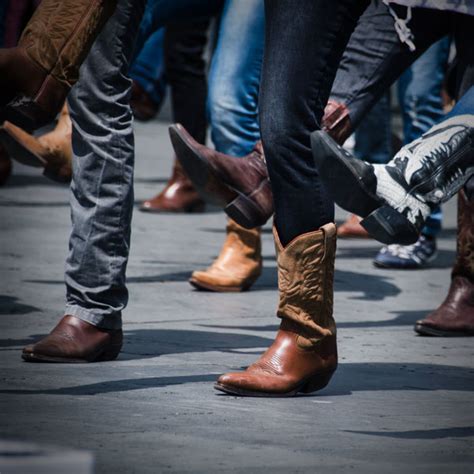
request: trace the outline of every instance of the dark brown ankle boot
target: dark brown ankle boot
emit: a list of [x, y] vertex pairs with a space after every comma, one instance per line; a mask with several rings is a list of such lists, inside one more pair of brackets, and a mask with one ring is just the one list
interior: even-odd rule
[[337, 366], [336, 326], [333, 317], [333, 284], [336, 241], [336, 229], [334, 224], [327, 224], [319, 230], [298, 236], [285, 247], [282, 247], [275, 228], [274, 232], [277, 255], [280, 300], [277, 315], [283, 320], [274, 342], [258, 361], [251, 365], [246, 371], [225, 374], [218, 379], [215, 389], [235, 395], [279, 397], [312, 392], [322, 389], [328, 384]]
[[70, 363], [93, 362], [112, 360], [116, 358], [121, 350], [123, 337], [121, 329], [111, 330], [101, 329], [70, 315], [65, 315], [49, 335], [36, 343], [24, 348], [22, 358], [29, 362], [47, 362]]
[[458, 222], [457, 245], [457, 255], [455, 264], [453, 268], [451, 284], [448, 294], [441, 305], [424, 319], [416, 322], [415, 331], [421, 335], [446, 337], [451, 336], [474, 336], [474, 200], [469, 201], [462, 190], [458, 196]]
[[70, 89], [78, 80], [80, 67], [87, 55], [95, 39], [115, 9], [117, 0], [43, 0], [24, 30], [17, 47], [0, 50], [0, 121], [8, 120], [29, 131], [51, 122], [60, 110]]
[[203, 200], [199, 195], [192, 183], [186, 175], [179, 162], [175, 159], [172, 175], [165, 187], [161, 192], [152, 199], [144, 201], [139, 210], [144, 212], [161, 213], [165, 212], [186, 213], [201, 212], [205, 209], [205, 204]]

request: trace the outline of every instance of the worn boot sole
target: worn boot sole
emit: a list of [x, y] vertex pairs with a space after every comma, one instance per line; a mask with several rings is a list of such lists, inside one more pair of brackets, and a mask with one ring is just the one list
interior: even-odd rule
[[[184, 136], [178, 126], [173, 125], [169, 127], [170, 138], [178, 159], [197, 190], [206, 201], [223, 208], [227, 215], [243, 227], [250, 229], [264, 225], [268, 219], [267, 211], [261, 208], [255, 201], [223, 181], [219, 173], [208, 160], [203, 157]], [[264, 180], [251, 196], [257, 196], [259, 192], [264, 192], [269, 184], [269, 180]]]
[[321, 177], [335, 202], [344, 209], [364, 218], [360, 223], [373, 238], [387, 245], [395, 243], [408, 245], [416, 242], [419, 236], [418, 230], [405, 216], [385, 203], [366, 187], [358, 170], [351, 165], [351, 157], [344, 156], [343, 150], [324, 132], [316, 131], [311, 134], [311, 141], [313, 153], [313, 157]]
[[450, 331], [439, 329], [421, 324], [416, 323], [414, 331], [423, 336], [440, 337], [470, 337], [474, 336], [474, 330], [456, 331]]
[[217, 390], [231, 395], [252, 397], [282, 398], [295, 396], [299, 393], [306, 394], [318, 391], [326, 387], [331, 379], [336, 369], [332, 369], [327, 371], [321, 372], [313, 376], [308, 377], [292, 390], [284, 393], [279, 393], [255, 391], [240, 389], [232, 386], [228, 386], [217, 382], [213, 387]]
[[22, 352], [22, 359], [27, 362], [54, 363], [68, 363], [72, 364], [77, 363], [86, 363], [101, 362], [115, 360], [118, 356], [122, 348], [122, 344], [118, 345], [114, 345], [101, 350], [87, 358], [76, 358], [58, 357], [54, 357], [38, 353]]

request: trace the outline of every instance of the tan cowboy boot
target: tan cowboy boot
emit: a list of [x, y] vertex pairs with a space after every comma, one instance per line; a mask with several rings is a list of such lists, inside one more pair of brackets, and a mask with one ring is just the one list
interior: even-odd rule
[[193, 272], [190, 282], [195, 288], [206, 290], [220, 292], [237, 292], [248, 290], [260, 276], [262, 268], [261, 243], [261, 232], [260, 228], [252, 229], [247, 229], [237, 224], [236, 222], [229, 219], [226, 230], [227, 236], [219, 256], [210, 267], [205, 270], [197, 271]]
[[44, 168], [44, 175], [56, 181], [63, 182], [70, 182], [72, 173], [72, 148], [71, 143], [72, 125], [66, 104], [64, 105], [54, 130], [39, 137], [35, 137], [9, 122], [5, 122], [0, 129], [0, 139], [8, 152], [10, 157], [24, 164]]
[[215, 388], [226, 393], [245, 396], [292, 396], [299, 392], [308, 393], [321, 389], [327, 385], [337, 367], [336, 325], [333, 316], [333, 292], [334, 264], [336, 245], [336, 228], [334, 224], [327, 224], [318, 230], [298, 236], [285, 247], [281, 245], [275, 228], [274, 233], [277, 256], [280, 299], [277, 314], [282, 320], [275, 341], [260, 359], [243, 372], [228, 373], [219, 378]]
[[117, 0], [43, 0], [25, 28], [17, 47], [0, 50], [0, 121], [9, 120], [25, 129], [30, 130], [47, 124], [53, 120], [61, 108], [70, 89], [78, 80], [80, 67], [87, 55], [95, 39], [116, 8]]
[[183, 213], [203, 212], [205, 204], [192, 184], [185, 174], [183, 169], [179, 162], [175, 159], [172, 175], [165, 187], [158, 195], [151, 199], [144, 201], [140, 208], [141, 211], [155, 213], [170, 212]]
[[474, 200], [469, 201], [462, 190], [458, 196], [458, 225], [456, 262], [453, 268], [450, 289], [442, 305], [424, 319], [416, 322], [415, 331], [421, 335], [446, 337], [453, 336], [474, 336]]

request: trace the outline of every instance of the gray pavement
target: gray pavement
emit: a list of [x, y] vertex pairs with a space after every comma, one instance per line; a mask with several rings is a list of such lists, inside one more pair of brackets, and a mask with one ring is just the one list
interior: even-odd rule
[[[18, 165], [8, 186], [0, 189], [0, 375], [0, 438], [52, 445], [91, 452], [95, 456], [97, 473], [225, 472], [436, 473], [472, 473], [474, 469], [474, 385], [473, 340], [468, 338], [418, 338], [413, 331], [414, 322], [436, 307], [446, 295], [455, 246], [455, 201], [445, 207], [445, 228], [439, 241], [440, 255], [430, 268], [420, 271], [395, 271], [375, 269], [370, 261], [380, 246], [374, 241], [339, 241], [336, 266], [335, 313], [339, 326], [340, 367], [329, 386], [315, 395], [286, 399], [247, 399], [220, 395], [212, 389], [218, 374], [250, 364], [269, 344], [276, 329], [277, 280], [270, 226], [263, 233], [264, 273], [252, 291], [238, 295], [194, 292], [186, 281], [193, 269], [205, 267], [217, 254], [224, 237], [224, 215], [216, 210], [199, 215], [151, 215], [135, 212], [129, 272], [130, 303], [125, 315], [125, 345], [118, 361], [85, 365], [50, 365], [22, 363], [20, 348], [48, 332], [62, 314], [64, 299], [63, 272], [70, 226], [67, 189], [43, 179], [36, 170]], [[171, 168], [171, 151], [164, 122], [137, 125], [136, 201], [152, 196], [163, 186]]]

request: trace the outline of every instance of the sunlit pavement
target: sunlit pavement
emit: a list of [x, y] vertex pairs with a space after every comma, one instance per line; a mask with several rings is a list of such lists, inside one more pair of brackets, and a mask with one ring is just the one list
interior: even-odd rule
[[[429, 269], [418, 271], [392, 271], [373, 268], [372, 259], [381, 245], [374, 241], [339, 240], [335, 290], [335, 313], [339, 329], [340, 366], [329, 387], [314, 395], [289, 399], [248, 399], [219, 395], [212, 386], [219, 373], [249, 365], [271, 341], [276, 329], [277, 280], [270, 223], [263, 232], [264, 273], [252, 290], [238, 295], [195, 292], [187, 282], [192, 270], [206, 267], [217, 254], [224, 239], [225, 216], [215, 209], [199, 215], [153, 215], [134, 212], [132, 248], [128, 272], [130, 303], [124, 314], [125, 345], [118, 361], [85, 365], [48, 365], [23, 363], [20, 357], [22, 347], [49, 331], [62, 314], [64, 302], [63, 272], [70, 226], [67, 188], [45, 180], [37, 170], [17, 165], [9, 185], [0, 189], [0, 352], [0, 438], [48, 444], [92, 452], [96, 460], [96, 472], [190, 472], [255, 472], [472, 473], [474, 466], [474, 339], [465, 338], [425, 338], [414, 335], [413, 324], [442, 302], [448, 288], [455, 247], [455, 200], [445, 207], [445, 228], [439, 241], [440, 255]], [[170, 173], [172, 154], [164, 122], [137, 125], [136, 182], [136, 203], [159, 192]], [[339, 222], [346, 214], [338, 211]]]

